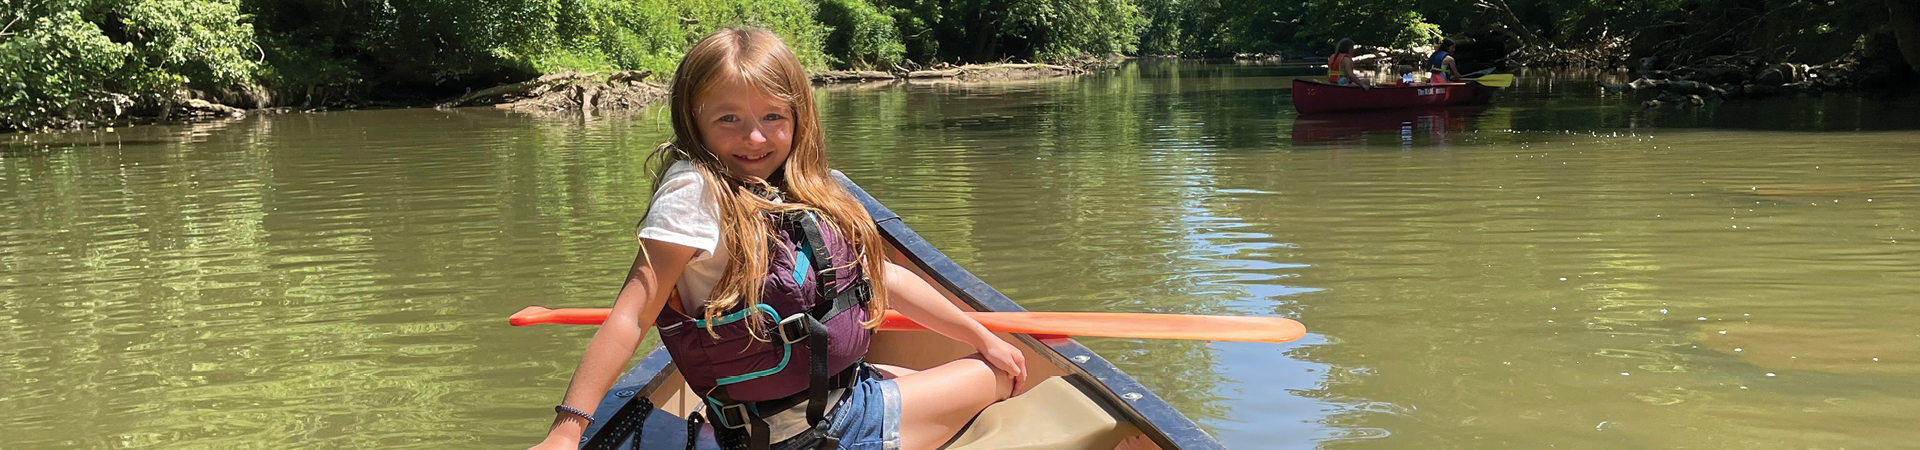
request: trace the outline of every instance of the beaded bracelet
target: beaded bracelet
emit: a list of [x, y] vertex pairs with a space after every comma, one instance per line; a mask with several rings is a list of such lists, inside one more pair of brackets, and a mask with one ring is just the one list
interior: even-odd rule
[[591, 415], [581, 410], [562, 404], [554, 406], [554, 411], [556, 414], [561, 413], [566, 413], [574, 415], [585, 420], [588, 426], [593, 425], [597, 420]]

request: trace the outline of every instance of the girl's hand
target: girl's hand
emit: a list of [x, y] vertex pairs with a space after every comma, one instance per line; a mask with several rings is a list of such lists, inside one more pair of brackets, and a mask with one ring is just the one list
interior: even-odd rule
[[1024, 356], [1019, 349], [1003, 340], [969, 317], [916, 274], [896, 264], [886, 263], [885, 287], [889, 294], [891, 306], [907, 317], [946, 337], [972, 345], [989, 365], [1008, 374], [1012, 385], [1010, 396], [1024, 385], [1026, 374]]
[[981, 346], [976, 348], [985, 360], [994, 367], [1009, 374], [1012, 382], [1012, 389], [1008, 394], [1009, 398], [1015, 393], [1019, 392], [1025, 381], [1026, 371], [1024, 355], [1019, 349], [995, 336], [988, 335]]

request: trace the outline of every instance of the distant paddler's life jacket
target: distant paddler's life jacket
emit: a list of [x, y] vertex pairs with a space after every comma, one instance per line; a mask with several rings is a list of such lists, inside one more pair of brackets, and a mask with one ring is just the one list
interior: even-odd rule
[[1448, 56], [1448, 52], [1442, 51], [1436, 51], [1431, 56], [1428, 70], [1432, 75], [1433, 82], [1445, 82], [1453, 80], [1454, 74], [1449, 73], [1445, 65], [1445, 60]]
[[[795, 211], [769, 216], [774, 234], [769, 243], [769, 257], [759, 304], [748, 310], [743, 303], [713, 320], [710, 334], [707, 321], [664, 307], [656, 321], [665, 348], [693, 391], [702, 395], [707, 405], [707, 420], [730, 431], [747, 430], [753, 448], [767, 448], [769, 431], [763, 418], [807, 400], [807, 423], [823, 434], [829, 391], [846, 387], [869, 347], [872, 331], [860, 325], [871, 317], [865, 306], [871, 295], [869, 281], [864, 277], [856, 247], [811, 211]], [[767, 330], [749, 330], [750, 315], [762, 315]]]
[[1348, 75], [1340, 66], [1341, 57], [1346, 54], [1335, 54], [1329, 58], [1327, 68], [1327, 83], [1331, 84], [1342, 85], [1347, 84], [1345, 79]]

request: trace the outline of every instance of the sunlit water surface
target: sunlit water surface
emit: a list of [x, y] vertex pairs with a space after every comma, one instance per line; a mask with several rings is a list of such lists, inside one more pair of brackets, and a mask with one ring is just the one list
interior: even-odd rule
[[[1699, 448], [1898, 448], [1920, 441], [1920, 151], [1920, 103], [1849, 95], [1729, 102], [1704, 108], [1643, 110], [1635, 97], [1600, 94], [1592, 81], [1617, 74], [1526, 74], [1490, 108], [1299, 118], [1288, 102], [1289, 67], [1146, 61], [1084, 79], [967, 86], [946, 84], [823, 90], [819, 95], [835, 164], [955, 259], [1030, 309], [1276, 315], [1306, 322], [1310, 335], [1291, 345], [1083, 339], [1233, 448]], [[509, 448], [536, 443], [592, 329], [585, 327], [507, 327], [503, 318], [524, 305], [607, 306], [634, 252], [633, 228], [649, 196], [644, 154], [671, 133], [662, 113], [536, 119], [483, 109], [367, 111], [256, 116], [241, 121], [0, 138], [0, 448]]]

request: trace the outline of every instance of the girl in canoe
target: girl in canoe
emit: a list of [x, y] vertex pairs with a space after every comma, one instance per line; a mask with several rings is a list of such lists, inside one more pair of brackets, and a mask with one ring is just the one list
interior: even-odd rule
[[1456, 43], [1449, 38], [1442, 40], [1430, 58], [1428, 70], [1431, 75], [1431, 83], [1442, 83], [1458, 81], [1460, 72], [1454, 58], [1451, 54], [1454, 50]]
[[1330, 57], [1328, 61], [1327, 83], [1344, 86], [1355, 85], [1368, 89], [1372, 87], [1368, 77], [1360, 76], [1353, 63], [1352, 54], [1356, 45], [1351, 39], [1344, 38], [1338, 42], [1336, 54]]
[[[601, 398], [631, 359], [648, 326], [659, 326], [664, 346], [705, 404], [700, 419], [711, 425], [722, 447], [761, 449], [929, 449], [945, 443], [986, 406], [1011, 396], [1026, 374], [1022, 353], [965, 315], [916, 274], [884, 260], [884, 244], [866, 210], [829, 176], [822, 131], [806, 74], [791, 51], [773, 33], [758, 29], [723, 29], [691, 47], [674, 74], [669, 100], [674, 139], [653, 152], [658, 171], [652, 203], [638, 233], [641, 248], [605, 322], [589, 343], [546, 437], [535, 449], [575, 449]], [[860, 363], [881, 313], [889, 306], [936, 332], [975, 347], [975, 355], [919, 372]]]

